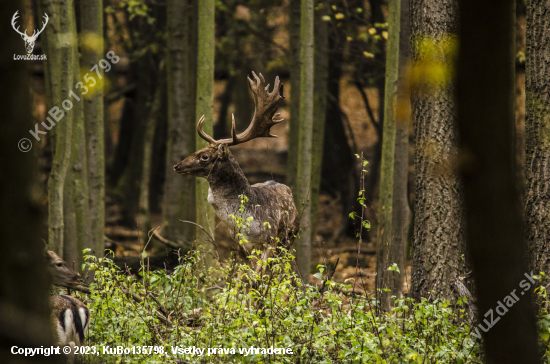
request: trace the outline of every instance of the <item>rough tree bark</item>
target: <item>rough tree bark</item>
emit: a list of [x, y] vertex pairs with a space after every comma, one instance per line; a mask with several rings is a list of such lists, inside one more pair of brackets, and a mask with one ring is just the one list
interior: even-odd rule
[[[28, 347], [48, 347], [53, 344], [49, 313], [49, 281], [42, 253], [45, 246], [40, 240], [44, 216], [41, 208], [43, 196], [38, 174], [39, 145], [34, 141], [34, 148], [26, 152], [20, 151], [32, 146], [24, 138], [32, 139], [29, 135], [29, 129], [33, 130], [34, 120], [32, 123], [28, 62], [13, 61], [13, 54], [25, 54], [21, 37], [14, 35], [9, 22], [2, 22], [0, 29], [6, 36], [0, 46], [0, 107], [3, 111], [4, 122], [0, 139], [0, 167], [2, 171], [0, 178], [0, 221], [1, 250], [0, 263], [0, 362], [40, 363], [57, 361], [53, 356], [48, 357], [40, 356], [15, 358], [11, 351], [11, 346]], [[0, 3], [0, 12], [11, 17], [18, 9], [21, 13], [22, 1], [5, 1]]]
[[311, 196], [313, 139], [314, 68], [313, 58], [314, 54], [314, 19], [313, 0], [301, 0], [300, 40], [301, 48], [300, 80], [299, 137], [298, 142], [297, 179], [299, 183], [297, 187], [297, 197], [296, 204], [298, 209], [301, 213], [300, 234], [295, 243], [298, 269], [304, 282], [309, 282], [311, 253]]
[[[84, 99], [84, 113], [86, 133], [85, 138], [85, 144], [87, 148], [87, 160], [89, 195], [89, 207], [91, 231], [91, 247], [97, 254], [101, 255], [104, 249], [105, 203], [105, 165], [104, 110], [104, 95], [103, 82], [99, 82], [94, 88], [93, 93]], [[103, 23], [103, 0], [80, 1], [81, 53], [81, 66], [87, 70], [91, 68], [104, 58]], [[100, 73], [105, 77], [103, 70], [99, 68]]]
[[[510, 96], [514, 83], [509, 61], [514, 58], [512, 41], [514, 1], [491, 0], [482, 2], [475, 0], [462, 0], [460, 12], [460, 44], [457, 77], [458, 118], [461, 138], [459, 162], [464, 186], [468, 246], [472, 261], [476, 283], [477, 303], [480, 314], [489, 317], [499, 302], [512, 292], [522, 293], [519, 298], [504, 316], [495, 317], [491, 322], [498, 322], [487, 331], [481, 329], [486, 363], [539, 363], [536, 318], [533, 311], [532, 298], [533, 287], [525, 289], [520, 283], [525, 283], [528, 270], [520, 204], [516, 175], [512, 158], [514, 116], [510, 104]], [[483, 325], [488, 327], [486, 318]]]
[[170, 0], [167, 4], [168, 33], [167, 68], [168, 123], [167, 142], [167, 150], [163, 206], [164, 222], [163, 234], [167, 239], [181, 243], [187, 250], [191, 249], [196, 230], [194, 226], [178, 222], [182, 220], [192, 221], [196, 218], [195, 195], [195, 176], [181, 176], [173, 172], [173, 166], [191, 154], [196, 150], [195, 87], [195, 71], [193, 65], [196, 31], [193, 19], [194, 8], [191, 0], [182, 1]]
[[[215, 9], [214, 0], [201, 0], [198, 4], [198, 25], [197, 29], [198, 35], [196, 85], [196, 115], [199, 116], [205, 115], [207, 121], [203, 126], [203, 130], [209, 135], [213, 135], [213, 94], [214, 72], [215, 40]], [[196, 198], [196, 223], [200, 225], [208, 232], [213, 232], [215, 225], [215, 213], [213, 207], [208, 203], [207, 199], [209, 186], [205, 178], [195, 178]], [[197, 226], [196, 233], [197, 242], [207, 248], [211, 248], [206, 245], [207, 239], [206, 235]], [[202, 149], [208, 144], [195, 132], [197, 149]]]
[[465, 250], [463, 196], [462, 185], [454, 169], [458, 145], [458, 136], [454, 90], [450, 77], [439, 77], [433, 70], [439, 68], [445, 70], [445, 75], [450, 75], [455, 56], [452, 51], [454, 38], [458, 29], [458, 2], [454, 0], [412, 0], [410, 4], [412, 53], [415, 64], [412, 77], [420, 81], [414, 83], [413, 96], [413, 122], [415, 149], [414, 163], [415, 167], [414, 191], [415, 195], [415, 218], [411, 288], [411, 293], [414, 298], [443, 298], [452, 301], [459, 296], [454, 287], [454, 281], [467, 273]]
[[550, 63], [550, 45], [549, 41], [550, 19], [550, 1], [538, 1], [533, 0], [527, 1], [526, 34], [526, 69], [525, 73], [526, 81], [526, 101], [525, 109], [526, 113], [525, 128], [526, 159], [525, 168], [526, 184], [525, 219], [526, 238], [528, 243], [530, 268], [537, 274], [542, 271], [548, 273], [550, 268], [550, 247], [549, 243], [550, 235], [550, 92], [550, 84], [546, 70]]

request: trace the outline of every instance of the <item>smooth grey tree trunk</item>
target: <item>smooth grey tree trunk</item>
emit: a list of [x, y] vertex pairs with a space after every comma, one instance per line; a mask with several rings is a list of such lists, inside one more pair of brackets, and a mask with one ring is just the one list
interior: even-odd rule
[[[214, 101], [213, 94], [214, 77], [215, 37], [215, 9], [214, 0], [200, 0], [198, 3], [198, 27], [197, 68], [196, 77], [197, 81], [196, 96], [196, 115], [199, 116], [205, 115], [206, 121], [203, 126], [203, 130], [209, 135], [213, 135], [213, 105]], [[213, 208], [207, 200], [209, 187], [205, 178], [195, 178], [196, 198], [196, 223], [200, 225], [207, 231], [213, 234], [215, 226], [215, 213]], [[207, 237], [197, 226], [196, 233], [196, 240], [206, 248], [212, 248], [207, 243]], [[203, 149], [208, 143], [195, 132], [197, 149]]]
[[301, 215], [300, 228], [300, 235], [294, 244], [297, 252], [297, 263], [300, 274], [304, 282], [309, 282], [311, 255], [311, 189], [313, 166], [313, 145], [313, 141], [314, 65], [313, 61], [314, 53], [314, 19], [313, 0], [301, 0], [301, 17], [300, 38], [301, 50], [300, 87], [299, 130], [297, 170], [297, 194], [296, 206]]
[[[408, 136], [408, 125], [405, 120], [398, 120], [399, 94], [402, 90], [404, 85], [398, 81], [403, 78], [401, 55], [401, 12], [402, 0], [390, 0], [388, 4], [389, 8], [388, 22], [389, 26], [388, 30], [389, 34], [386, 50], [386, 73], [384, 114], [380, 184], [379, 210], [378, 214], [379, 220], [377, 248], [377, 264], [376, 287], [380, 290], [380, 300], [384, 309], [389, 310], [392, 304], [390, 296], [399, 296], [402, 290], [402, 275], [405, 274], [404, 259], [405, 245], [399, 228], [404, 227], [402, 219], [406, 217], [403, 211], [403, 194], [406, 202], [406, 172], [404, 182], [398, 179], [395, 173], [397, 167], [396, 160], [401, 163], [399, 167], [407, 169], [407, 155], [408, 140], [403, 144], [405, 128]], [[387, 271], [395, 262], [402, 273], [396, 270]], [[397, 139], [397, 131], [399, 123], [400, 139]], [[397, 206], [397, 194], [400, 199], [401, 205]], [[403, 178], [402, 172], [398, 177]], [[401, 189], [397, 189], [398, 182]], [[391, 290], [386, 292], [385, 288]]]

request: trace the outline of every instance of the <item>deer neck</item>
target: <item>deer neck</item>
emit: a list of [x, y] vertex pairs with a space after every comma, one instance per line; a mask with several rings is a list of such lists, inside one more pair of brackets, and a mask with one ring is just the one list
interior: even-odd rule
[[240, 167], [229, 151], [226, 161], [217, 161], [211, 171], [207, 178], [214, 200], [221, 200], [236, 199], [238, 195], [243, 194], [250, 185]]

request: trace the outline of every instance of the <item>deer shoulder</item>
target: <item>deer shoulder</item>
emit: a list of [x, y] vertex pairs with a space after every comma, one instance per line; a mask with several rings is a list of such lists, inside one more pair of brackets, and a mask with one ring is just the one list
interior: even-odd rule
[[[283, 86], [276, 76], [273, 91], [269, 93], [269, 86], [262, 75], [252, 72], [254, 80], [248, 78], [249, 85], [254, 97], [255, 113], [249, 126], [244, 132], [237, 134], [234, 115], [232, 117], [232, 125], [231, 138], [215, 140], [201, 129], [205, 119], [203, 115], [197, 123], [197, 133], [210, 144], [206, 147], [192, 154], [174, 166], [175, 172], [182, 175], [191, 175], [206, 178], [209, 184], [208, 202], [212, 205], [219, 218], [228, 226], [232, 233], [233, 240], [238, 241], [237, 232], [243, 233], [250, 243], [268, 243], [276, 238], [288, 245], [292, 243], [299, 227], [299, 217], [290, 188], [283, 184], [272, 181], [250, 185], [242, 170], [230, 152], [228, 147], [244, 143], [258, 137], [277, 137], [270, 132], [272, 127], [284, 119], [275, 119], [278, 106], [283, 97]], [[236, 215], [241, 205], [241, 195], [248, 197], [242, 217], [246, 219], [253, 217], [248, 229], [239, 229], [232, 215]]]

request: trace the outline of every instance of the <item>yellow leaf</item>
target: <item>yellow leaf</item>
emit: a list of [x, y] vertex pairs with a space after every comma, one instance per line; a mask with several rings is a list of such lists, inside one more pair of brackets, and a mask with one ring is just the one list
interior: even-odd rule
[[368, 30], [369, 34], [373, 35], [377, 32], [375, 28], [371, 28]]
[[364, 51], [363, 54], [368, 58], [373, 58], [375, 57], [374, 54], [370, 53], [366, 51]]
[[388, 39], [388, 33], [387, 31], [383, 31], [382, 34], [382, 36], [384, 39]]

